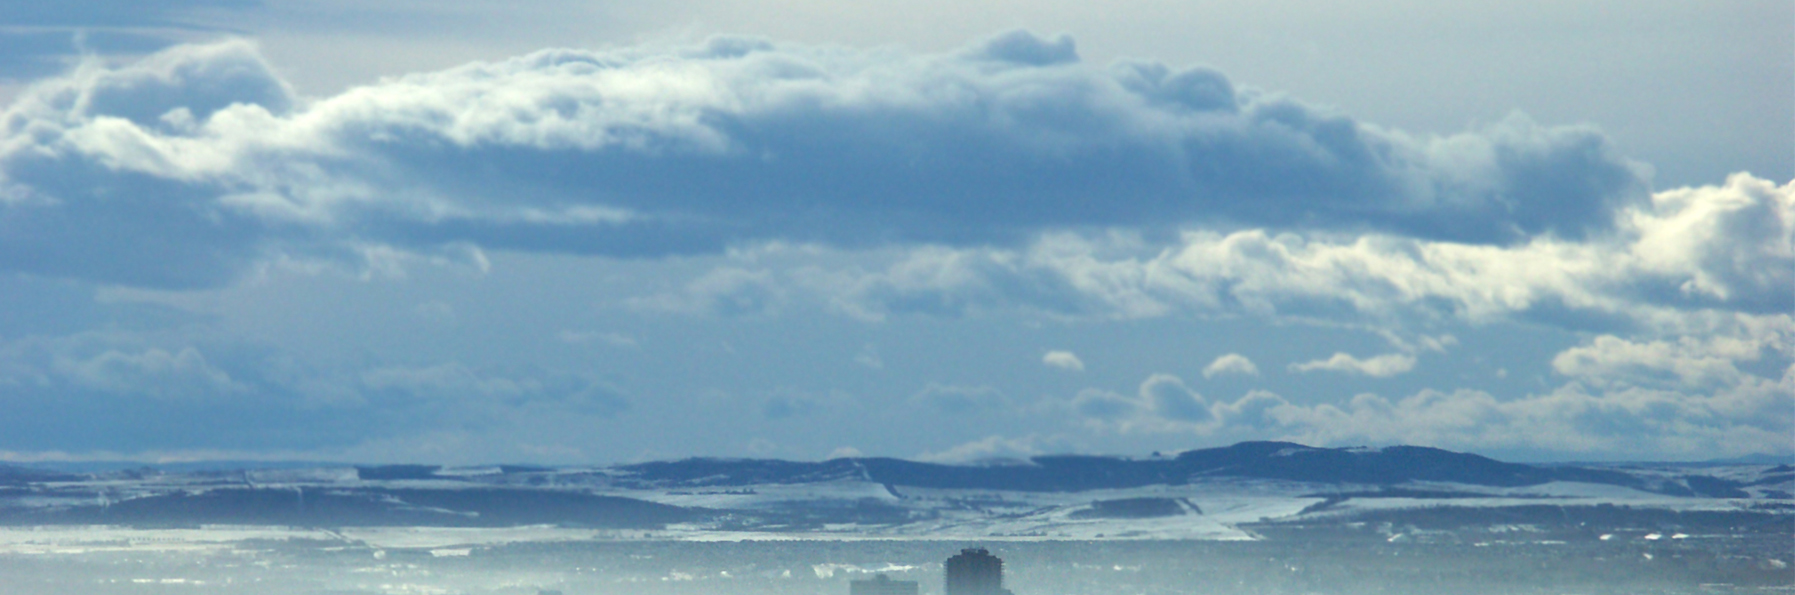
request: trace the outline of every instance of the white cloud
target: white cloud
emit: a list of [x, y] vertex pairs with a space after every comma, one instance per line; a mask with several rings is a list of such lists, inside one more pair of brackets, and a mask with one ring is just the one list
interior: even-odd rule
[[[884, 268], [813, 269], [791, 282], [827, 296], [837, 308], [875, 319], [893, 312], [952, 314], [1009, 308], [1031, 309], [1057, 316], [1095, 318], [1146, 318], [1188, 313], [1229, 313], [1353, 323], [1376, 320], [1383, 335], [1404, 353], [1443, 352], [1459, 340], [1451, 335], [1400, 336], [1388, 329], [1453, 320], [1482, 324], [1506, 320], [1525, 320], [1579, 329], [1595, 320], [1620, 320], [1654, 333], [1677, 334], [1724, 332], [1749, 317], [1775, 317], [1795, 309], [1795, 254], [1789, 240], [1795, 236], [1795, 181], [1780, 187], [1740, 174], [1723, 186], [1672, 190], [1657, 195], [1651, 205], [1624, 209], [1616, 215], [1623, 223], [1615, 235], [1578, 242], [1547, 236], [1504, 247], [1371, 235], [1351, 239], [1250, 229], [1224, 234], [1192, 230], [1170, 246], [1149, 245], [1133, 234], [1044, 234], [1022, 249], [929, 247], [917, 249]], [[1692, 232], [1740, 225], [1741, 213], [1754, 213], [1755, 232], [1737, 234]]]
[[1013, 438], [994, 435], [977, 440], [957, 445], [941, 451], [926, 452], [916, 456], [914, 460], [942, 463], [968, 463], [989, 461], [995, 459], [1013, 459], [1030, 457], [1042, 454], [1042, 439], [1032, 436]]
[[1691, 387], [1739, 383], [1743, 375], [1734, 362], [1758, 361], [1766, 349], [1777, 350], [1787, 354], [1791, 352], [1790, 339], [1795, 336], [1795, 324], [1783, 317], [1783, 328], [1778, 331], [1769, 326], [1758, 327], [1763, 333], [1756, 336], [1733, 336], [1681, 337], [1676, 340], [1633, 341], [1610, 335], [1601, 335], [1586, 344], [1560, 352], [1550, 361], [1555, 372], [1586, 383], [1602, 385], [1617, 383], [1653, 385], [1670, 379]]
[[[1172, 376], [1153, 374], [1133, 397], [1090, 388], [1064, 404], [1067, 410], [1092, 427], [1115, 431], [1288, 439], [1317, 444], [1404, 443], [1466, 450], [1521, 449], [1634, 457], [1709, 458], [1762, 452], [1791, 453], [1788, 432], [1795, 427], [1795, 364], [1790, 364], [1792, 328], [1787, 322], [1756, 326], [1751, 334], [1640, 342], [1602, 335], [1553, 357], [1553, 367], [1571, 381], [1544, 391], [1504, 398], [1479, 389], [1423, 390], [1397, 400], [1366, 392], [1338, 402], [1295, 402], [1267, 391], [1254, 391], [1234, 401], [1206, 400]], [[1746, 372], [1740, 364], [1762, 360], [1773, 351], [1781, 368], [1768, 377]], [[1356, 370], [1371, 361], [1338, 356], [1310, 364]]]
[[[1644, 176], [1592, 128], [1545, 128], [1518, 117], [1451, 137], [1417, 137], [1388, 131], [1276, 94], [1237, 89], [1220, 72], [1132, 62], [1100, 67], [1078, 63], [1071, 41], [1014, 32], [944, 56], [805, 46], [723, 37], [696, 47], [631, 47], [602, 52], [546, 50], [517, 58], [387, 79], [333, 96], [301, 102], [247, 41], [175, 48], [116, 68], [94, 62], [21, 91], [0, 127], [0, 216], [13, 227], [44, 229], [44, 234], [9, 234], [0, 253], [33, 254], [32, 259], [0, 259], [3, 269], [134, 285], [190, 287], [226, 283], [256, 263], [278, 255], [347, 260], [358, 244], [421, 250], [456, 242], [496, 249], [632, 256], [715, 253], [730, 245], [782, 240], [858, 247], [891, 243], [1014, 244], [1046, 229], [1165, 228], [1214, 220], [1276, 227], [1361, 229], [1479, 243], [1520, 241], [1546, 234], [1574, 239], [1609, 226], [1612, 207], [1644, 201]], [[112, 199], [128, 186], [131, 200]]]
[[1405, 354], [1384, 354], [1365, 359], [1360, 359], [1343, 352], [1336, 352], [1329, 359], [1289, 364], [1289, 370], [1298, 372], [1328, 371], [1350, 373], [1382, 378], [1394, 376], [1412, 370], [1416, 363], [1416, 357]]
[[1255, 376], [1259, 375], [1259, 371], [1256, 365], [1248, 358], [1236, 353], [1229, 353], [1217, 358], [1204, 368], [1202, 373], [1205, 378], [1212, 378], [1219, 375], [1232, 374]]
[[1687, 384], [1705, 384], [1717, 377], [1734, 378], [1739, 372], [1728, 359], [1690, 353], [1689, 346], [1661, 341], [1637, 343], [1609, 335], [1596, 338], [1591, 344], [1566, 350], [1553, 358], [1551, 367], [1560, 374], [1582, 378], [1599, 383], [1634, 375], [1636, 370], [1669, 372]]
[[1630, 252], [1632, 266], [1675, 283], [1676, 289], [1687, 299], [1742, 304], [1755, 311], [1791, 311], [1791, 287], [1795, 287], [1795, 181], [1782, 186], [1742, 173], [1731, 175], [1724, 186], [1677, 189], [1653, 194], [1651, 209], [1632, 209], [1622, 213], [1623, 227], [1637, 238]]
[[1765, 452], [1790, 453], [1786, 431], [1795, 425], [1795, 367], [1788, 369], [1778, 381], [1753, 377], [1709, 395], [1628, 387], [1596, 392], [1574, 382], [1545, 393], [1505, 400], [1479, 390], [1424, 390], [1394, 401], [1374, 394], [1360, 394], [1343, 403], [1297, 404], [1271, 392], [1253, 391], [1233, 402], [1221, 401], [1208, 405], [1208, 422], [1169, 415], [1149, 400], [1089, 390], [1073, 401], [1071, 409], [1096, 426], [1124, 433], [1160, 433], [1269, 438], [1319, 444], [1402, 443], [1465, 450], [1526, 449], [1636, 457], [1707, 458]]
[[1055, 350], [1056, 351], [1048, 351], [1042, 358], [1043, 363], [1048, 366], [1073, 371], [1083, 371], [1085, 368], [1084, 364], [1078, 356], [1071, 352]]
[[91, 358], [79, 359], [65, 356], [56, 358], [55, 369], [79, 387], [126, 395], [139, 395], [165, 399], [207, 399], [248, 392], [248, 388], [232, 379], [228, 373], [211, 365], [199, 351], [192, 347], [185, 347], [173, 352], [158, 348], [150, 348], [137, 353], [110, 349]]
[[1235, 401], [1211, 400], [1193, 390], [1179, 377], [1168, 374], [1153, 374], [1141, 383], [1133, 395], [1125, 395], [1096, 388], [1084, 390], [1062, 405], [1093, 428], [1121, 433], [1191, 433], [1207, 435], [1233, 428], [1257, 426], [1266, 409], [1287, 404], [1280, 396], [1264, 391], [1251, 391]]
[[1763, 452], [1790, 452], [1787, 435], [1795, 420], [1795, 366], [1775, 380], [1752, 377], [1709, 394], [1625, 387], [1597, 391], [1573, 382], [1546, 393], [1507, 401], [1478, 390], [1426, 391], [1392, 402], [1376, 395], [1359, 395], [1343, 406], [1328, 404], [1309, 406], [1281, 405], [1265, 411], [1272, 425], [1295, 439], [1334, 444], [1368, 441], [1428, 445], [1462, 449], [1522, 448], [1646, 457], [1708, 458]]
[[[1364, 359], [1343, 353], [1288, 368], [1387, 376], [1413, 371], [1421, 354], [1443, 354], [1407, 381], [1440, 389], [1402, 395], [1202, 396], [1176, 376], [1153, 375], [1132, 390], [1092, 389], [1021, 413], [1063, 412], [1101, 434], [1174, 432], [1355, 442], [1420, 441], [1469, 447], [1542, 445], [1580, 452], [1638, 448], [1748, 450], [1787, 430], [1795, 267], [1795, 186], [1739, 174], [1716, 186], [1646, 192], [1645, 178], [1593, 129], [1540, 127], [1518, 117], [1445, 138], [1402, 134], [1275, 94], [1236, 87], [1219, 72], [1137, 63], [1082, 65], [1070, 40], [1013, 34], [937, 56], [722, 39], [691, 47], [645, 46], [594, 52], [560, 50], [390, 79], [331, 96], [298, 99], [250, 42], [180, 47], [135, 63], [93, 61], [21, 91], [0, 118], [0, 280], [77, 280], [60, 300], [85, 301], [94, 283], [107, 295], [154, 294], [180, 306], [183, 329], [149, 339], [30, 339], [37, 322], [0, 328], [0, 396], [13, 402], [123, 403], [134, 395], [228, 395], [257, 407], [235, 444], [343, 443], [420, 426], [504, 417], [521, 408], [616, 413], [629, 402], [610, 384], [577, 374], [488, 365], [481, 358], [546, 338], [643, 350], [544, 353], [625, 367], [668, 345], [647, 339], [666, 329], [768, 360], [764, 328], [704, 335], [714, 322], [631, 316], [643, 312], [745, 317], [765, 328], [824, 311], [887, 326], [882, 347], [914, 349], [903, 316], [984, 317], [981, 323], [1167, 318], [1324, 326], [1383, 335], [1392, 353]], [[427, 285], [420, 263], [489, 272], [488, 250], [505, 265], [578, 262], [603, 296], [576, 320], [639, 334], [555, 330], [572, 321], [525, 325], [530, 339], [481, 348], [444, 347], [403, 363], [381, 358], [403, 340], [361, 344], [370, 361], [324, 364], [271, 347], [230, 342], [258, 306], [198, 288], [264, 283], [267, 271], [355, 269], [372, 283]], [[925, 387], [908, 401], [933, 414], [1009, 411], [1019, 387], [976, 379]], [[1552, 325], [1570, 348], [1487, 360], [1487, 327], [1514, 323]], [[383, 311], [471, 326], [469, 293], [439, 284]], [[747, 393], [768, 417], [845, 415], [861, 410], [818, 393]], [[885, 364], [867, 338], [846, 338], [809, 362]], [[1204, 367], [1203, 376], [1258, 375], [1253, 361], [1230, 353]], [[516, 289], [571, 269], [503, 270]], [[1512, 371], [1515, 378], [1483, 391], [1447, 383]], [[1082, 370], [1076, 354], [1053, 351], [1042, 365]], [[162, 307], [141, 299], [66, 325], [111, 319], [127, 307]], [[263, 431], [302, 425], [336, 433], [314, 438]], [[659, 378], [644, 369], [643, 385], [707, 391]], [[316, 343], [327, 330], [288, 333], [295, 343]], [[955, 452], [998, 449], [997, 438]], [[1466, 375], [1456, 358], [1488, 366]], [[799, 364], [777, 373], [814, 374]]]
[[776, 310], [785, 299], [786, 290], [777, 282], [769, 271], [729, 267], [712, 270], [689, 282], [679, 291], [630, 299], [628, 305], [643, 310], [682, 313], [700, 313], [724, 316], [756, 316], [768, 314]]

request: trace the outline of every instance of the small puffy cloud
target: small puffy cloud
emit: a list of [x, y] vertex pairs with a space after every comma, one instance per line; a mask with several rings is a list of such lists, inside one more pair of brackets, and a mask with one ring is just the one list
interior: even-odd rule
[[1046, 353], [1042, 359], [1043, 363], [1047, 366], [1071, 371], [1083, 371], [1085, 368], [1084, 364], [1078, 356], [1073, 353], [1068, 351], [1054, 350]]
[[1296, 372], [1330, 371], [1357, 374], [1382, 378], [1394, 376], [1412, 370], [1416, 363], [1416, 357], [1406, 354], [1384, 354], [1363, 360], [1342, 352], [1338, 352], [1328, 359], [1290, 364], [1289, 369]]
[[1255, 376], [1259, 375], [1259, 371], [1256, 365], [1247, 357], [1234, 353], [1230, 353], [1217, 358], [1204, 368], [1202, 373], [1205, 378], [1212, 378], [1219, 375], [1232, 374]]

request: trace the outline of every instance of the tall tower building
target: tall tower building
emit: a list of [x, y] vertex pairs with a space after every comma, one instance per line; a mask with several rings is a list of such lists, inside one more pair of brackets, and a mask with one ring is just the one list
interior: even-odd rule
[[1002, 585], [1002, 560], [991, 554], [984, 548], [965, 548], [958, 554], [948, 559], [945, 564], [945, 595], [1008, 595]]

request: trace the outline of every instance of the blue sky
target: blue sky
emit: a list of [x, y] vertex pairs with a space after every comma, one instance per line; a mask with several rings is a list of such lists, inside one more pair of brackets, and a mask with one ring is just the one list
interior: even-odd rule
[[961, 461], [1052, 452], [1148, 453], [1268, 438], [1327, 445], [1421, 444], [1527, 460], [1702, 459], [1795, 450], [1795, 108], [1795, 6], [1784, 3], [1370, 3], [1350, 11], [1308, 3], [1143, 2], [1099, 11], [1083, 3], [541, 2], [520, 10], [487, 3], [206, 1], [150, 4], [94, 1], [0, 9], [0, 331], [0, 460], [320, 459], [365, 461], [598, 463], [694, 455], [811, 458], [859, 454]]

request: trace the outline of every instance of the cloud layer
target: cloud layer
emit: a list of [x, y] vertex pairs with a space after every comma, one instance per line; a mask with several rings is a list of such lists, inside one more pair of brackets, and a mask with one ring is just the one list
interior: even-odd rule
[[1219, 72], [1132, 61], [1101, 67], [1079, 62], [1072, 40], [1013, 32], [946, 55], [788, 45], [721, 37], [698, 47], [635, 47], [603, 52], [560, 50], [391, 79], [326, 98], [297, 98], [248, 42], [179, 47], [118, 67], [94, 61], [24, 91], [0, 121], [0, 225], [11, 258], [0, 267], [37, 274], [143, 286], [201, 286], [225, 283], [257, 263], [280, 257], [359, 259], [378, 247], [431, 251], [457, 247], [639, 256], [716, 251], [743, 242], [781, 240], [863, 246], [895, 242], [1008, 245], [1053, 229], [1172, 228], [1195, 222], [1302, 229], [1367, 230], [1476, 244], [1511, 244], [1543, 236], [1579, 238], [1611, 228], [1613, 209], [1647, 200], [1640, 167], [1617, 156], [1602, 135], [1588, 128], [1544, 128], [1517, 116], [1458, 136], [1421, 138], [1386, 130], [1279, 95], [1237, 87]]
[[810, 283], [858, 316], [876, 317], [895, 312], [975, 309], [993, 304], [1030, 304], [1045, 311], [1104, 317], [1154, 317], [1179, 312], [1229, 312], [1339, 320], [1396, 322], [1532, 320], [1579, 330], [1621, 323], [1678, 334], [1738, 326], [1737, 317], [1780, 316], [1795, 307], [1795, 183], [1780, 185], [1739, 173], [1724, 185], [1663, 191], [1648, 203], [1614, 212], [1615, 231], [1578, 242], [1547, 236], [1504, 247], [1370, 234], [1349, 238], [1255, 230], [1224, 233], [1191, 230], [1171, 244], [1146, 243], [1135, 236], [1048, 234], [1020, 249], [929, 249], [912, 251], [882, 270], [853, 270], [831, 275], [808, 271], [792, 283]]
[[[1738, 173], [1716, 186], [1651, 190], [1645, 167], [1621, 157], [1594, 128], [1540, 126], [1518, 115], [1450, 137], [1419, 136], [1382, 128], [1294, 98], [1237, 85], [1217, 71], [1141, 62], [1083, 64], [1072, 39], [1010, 32], [946, 54], [804, 46], [741, 38], [596, 51], [557, 50], [384, 80], [328, 97], [299, 97], [249, 41], [181, 46], [128, 63], [93, 60], [25, 89], [0, 116], [0, 283], [47, 292], [10, 299], [0, 338], [0, 433], [26, 448], [308, 448], [470, 436], [490, 444], [535, 439], [544, 424], [590, 442], [591, 424], [633, 415], [617, 444], [695, 432], [773, 452], [772, 428], [827, 428], [826, 447], [962, 458], [1084, 445], [1084, 437], [1287, 438], [1322, 443], [1406, 442], [1451, 447], [1674, 453], [1784, 451], [1795, 417], [1795, 186]], [[124, 305], [86, 303], [95, 286], [195, 315], [173, 322], [136, 318], [24, 321], [70, 299], [116, 314]], [[344, 310], [384, 303], [338, 320], [329, 306], [280, 314], [357, 328], [287, 330], [271, 311], [342, 293]], [[1549, 328], [1558, 345], [1527, 354], [1494, 353], [1489, 330]], [[947, 443], [858, 431], [867, 420], [935, 427]], [[461, 265], [472, 280], [405, 280], [415, 263]], [[339, 266], [389, 286], [344, 293]], [[253, 287], [270, 279], [312, 291], [301, 298]], [[909, 453], [848, 442], [865, 436], [910, 445]]]

